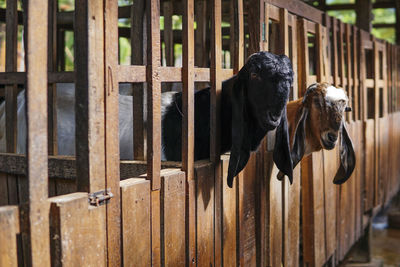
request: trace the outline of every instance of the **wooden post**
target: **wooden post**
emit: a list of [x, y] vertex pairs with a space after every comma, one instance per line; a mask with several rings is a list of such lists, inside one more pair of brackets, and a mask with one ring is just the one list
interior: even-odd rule
[[[18, 24], [17, 1], [7, 0], [6, 19], [6, 61], [5, 72], [17, 72], [17, 52], [18, 42], [17, 38], [18, 34]], [[5, 85], [5, 114], [6, 152], [11, 153], [16, 153], [17, 143], [17, 95], [18, 93], [17, 84]], [[15, 176], [7, 175], [8, 199], [8, 204], [18, 204], [18, 196], [17, 179]]]
[[121, 217], [120, 186], [120, 173], [119, 133], [119, 91], [117, 70], [118, 66], [118, 2], [113, 0], [106, 0], [105, 5], [105, 23], [104, 27], [105, 39], [105, 92], [105, 162], [106, 188], [111, 190], [114, 196], [112, 200], [106, 205], [107, 217], [107, 256], [108, 266], [121, 266]]
[[30, 255], [32, 266], [50, 266], [49, 220], [48, 185], [48, 167], [47, 122], [47, 91], [42, 89], [47, 88], [47, 31], [48, 19], [46, 15], [48, 10], [48, 1], [32, 0], [25, 4], [27, 15], [27, 38], [26, 42], [27, 72], [27, 87], [26, 91], [27, 101], [27, 171], [29, 198], [29, 222], [30, 235], [31, 255]]
[[372, 0], [356, 0], [356, 26], [361, 29], [366, 31], [371, 32], [372, 26], [372, 18], [373, 14], [372, 13]]
[[75, 68], [76, 78], [76, 91], [75, 95], [76, 99], [75, 109], [76, 123], [76, 140], [77, 185], [78, 191], [94, 192], [105, 189], [105, 152], [104, 139], [105, 135], [104, 122], [104, 54], [103, 2], [96, 0], [76, 0], [75, 5]]
[[193, 263], [192, 259], [195, 258], [195, 226], [196, 228], [195, 215], [196, 209], [194, 200], [196, 196], [194, 185], [194, 103], [194, 32], [194, 0], [183, 1], [183, 29], [182, 33], [183, 41], [183, 60], [182, 77], [183, 81], [182, 102], [183, 111], [182, 138], [182, 169], [186, 174], [186, 195], [185, 199], [186, 205], [185, 211], [187, 220], [186, 225], [186, 265], [189, 266]]
[[220, 266], [222, 260], [221, 256], [223, 255], [222, 248], [222, 240], [221, 236], [222, 230], [222, 216], [221, 212], [222, 198], [222, 174], [220, 158], [220, 141], [221, 137], [220, 128], [220, 102], [222, 87], [221, 71], [222, 65], [222, 59], [221, 55], [222, 51], [222, 38], [221, 27], [222, 15], [221, 0], [212, 0], [211, 27], [211, 56], [210, 79], [211, 85], [210, 108], [210, 158], [213, 163], [215, 168], [214, 171], [215, 178], [214, 183], [215, 190], [214, 227], [214, 234], [215, 238], [214, 242], [215, 252], [215, 266]]
[[399, 45], [400, 45], [400, 0], [395, 0], [396, 19], [396, 44]]
[[[48, 85], [48, 149], [50, 155], [54, 155], [58, 154], [57, 135], [57, 114], [56, 110], [57, 104], [57, 88], [55, 83], [53, 83]], [[57, 71], [57, 46], [56, 48], [57, 40], [57, 10], [58, 6], [57, 1], [52, 0], [48, 0], [49, 15], [48, 24], [48, 72], [52, 72]]]
[[146, 75], [148, 87], [147, 90], [147, 145], [147, 177], [151, 182], [151, 224], [152, 230], [151, 234], [152, 242], [152, 265], [157, 266], [161, 264], [160, 243], [160, 194], [161, 144], [161, 86], [159, 70], [160, 66], [160, 30], [159, 19], [160, 9], [160, 0], [146, 0], [147, 31], [147, 60]]
[[159, 0], [147, 0], [147, 17], [148, 25], [147, 29], [148, 33], [148, 39], [147, 50], [148, 54], [147, 63], [147, 80], [148, 84], [147, 105], [148, 112], [147, 131], [147, 151], [148, 173], [148, 177], [152, 182], [152, 190], [157, 190], [160, 188], [161, 146], [161, 84], [159, 75], [160, 61], [160, 36], [159, 13]]
[[[135, 0], [131, 8], [131, 49], [132, 53], [131, 60], [131, 65], [143, 65], [144, 61], [144, 46], [146, 43], [146, 37], [147, 35], [144, 31], [145, 2], [145, 0]], [[136, 160], [144, 160], [145, 153], [144, 148], [144, 107], [144, 90], [146, 86], [140, 83], [132, 84], [133, 98], [133, 158]]]

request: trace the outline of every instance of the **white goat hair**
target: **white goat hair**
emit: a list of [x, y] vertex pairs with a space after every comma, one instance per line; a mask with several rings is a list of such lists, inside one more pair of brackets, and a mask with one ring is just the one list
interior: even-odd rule
[[[62, 84], [57, 84], [57, 106], [56, 111], [57, 115], [58, 155], [75, 155], [75, 85], [71, 83], [64, 83]], [[131, 89], [130, 84], [120, 84], [119, 107], [119, 128], [120, 150], [120, 159], [133, 159], [133, 119], [132, 96], [129, 96]], [[24, 154], [26, 150], [26, 123], [25, 106], [26, 104], [24, 94], [24, 90], [19, 93], [17, 100], [18, 107], [17, 114], [17, 154]], [[5, 123], [5, 101], [0, 106], [0, 152], [6, 152]], [[168, 92], [162, 94], [162, 104], [161, 111], [164, 115], [165, 107], [169, 105], [173, 99], [172, 96], [177, 92]], [[166, 159], [162, 150], [162, 160]]]
[[341, 100], [346, 101], [347, 104], [348, 99], [345, 92], [342, 88], [337, 88], [333, 86], [330, 86], [326, 88], [326, 96], [325, 96], [327, 100], [333, 101], [337, 101]]

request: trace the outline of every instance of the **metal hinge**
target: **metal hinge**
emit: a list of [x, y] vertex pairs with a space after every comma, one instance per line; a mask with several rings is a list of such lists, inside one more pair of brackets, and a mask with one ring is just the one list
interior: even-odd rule
[[89, 204], [95, 206], [100, 206], [108, 203], [111, 198], [113, 198], [113, 194], [110, 191], [110, 189], [106, 189], [108, 190], [97, 191], [99, 192], [90, 193], [88, 197]]

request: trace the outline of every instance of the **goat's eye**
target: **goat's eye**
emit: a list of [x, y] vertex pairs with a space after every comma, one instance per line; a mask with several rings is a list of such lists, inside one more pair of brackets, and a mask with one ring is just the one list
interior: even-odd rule
[[251, 75], [251, 79], [258, 79], [258, 77], [259, 77], [257, 73], [252, 72]]

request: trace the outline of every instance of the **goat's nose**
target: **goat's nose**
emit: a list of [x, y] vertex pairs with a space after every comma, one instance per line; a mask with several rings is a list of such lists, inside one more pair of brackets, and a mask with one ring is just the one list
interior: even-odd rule
[[337, 139], [337, 135], [332, 133], [328, 133], [327, 136], [329, 141], [331, 142], [335, 142]]

